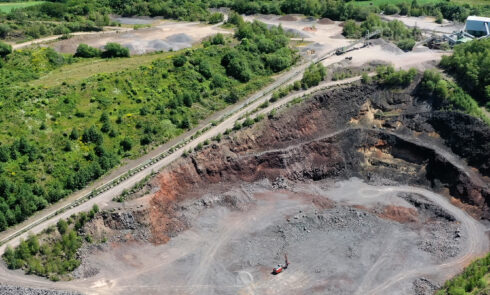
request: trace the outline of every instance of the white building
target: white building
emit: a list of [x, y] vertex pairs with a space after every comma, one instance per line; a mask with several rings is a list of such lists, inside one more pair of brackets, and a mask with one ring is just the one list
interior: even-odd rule
[[486, 36], [490, 35], [490, 18], [486, 17], [473, 16], [469, 16], [466, 21], [464, 32], [465, 32], [472, 35], [472, 36], [479, 37]]

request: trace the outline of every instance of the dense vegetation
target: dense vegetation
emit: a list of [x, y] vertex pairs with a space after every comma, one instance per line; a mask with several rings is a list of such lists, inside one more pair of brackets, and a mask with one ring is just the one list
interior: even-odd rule
[[488, 294], [489, 290], [486, 287], [488, 283], [488, 275], [490, 271], [490, 254], [487, 254], [487, 256], [481, 259], [475, 261], [463, 271], [463, 273], [445, 283], [443, 288], [436, 293], [436, 295], [454, 295], [477, 294]]
[[370, 32], [378, 30], [382, 31], [382, 36], [390, 40], [397, 42], [398, 47], [406, 51], [411, 51], [415, 44], [415, 40], [419, 40], [421, 37], [421, 31], [416, 28], [410, 29], [405, 26], [403, 22], [396, 20], [388, 22], [382, 21], [378, 15], [370, 14], [364, 22], [359, 25], [354, 20], [349, 20], [345, 22], [343, 30], [343, 35], [350, 38], [358, 38], [366, 35]]
[[[40, 48], [16, 51], [6, 56], [0, 69], [0, 220], [0, 230], [20, 222], [38, 210], [76, 190], [82, 188], [89, 182], [98, 178], [124, 158], [137, 156], [185, 131], [216, 110], [221, 109], [269, 82], [272, 74], [285, 69], [295, 63], [296, 55], [288, 46], [288, 38], [282, 28], [274, 27], [269, 29], [262, 22], [246, 23], [240, 18], [236, 18], [236, 38], [227, 42], [222, 42], [223, 36], [210, 38], [205, 47], [181, 52], [138, 68], [110, 74], [101, 74], [73, 84], [66, 83], [50, 88], [29, 86], [25, 82], [35, 79], [52, 70], [77, 61], [74, 57], [61, 55], [48, 48]], [[213, 45], [213, 43], [224, 43], [229, 45]]]
[[423, 77], [420, 92], [425, 96], [431, 96], [440, 100], [447, 101], [449, 102], [451, 107], [465, 112], [471, 115], [479, 118], [490, 124], [490, 118], [487, 117], [480, 108], [475, 100], [459, 86], [454, 82], [444, 79], [441, 74], [435, 71], [426, 71]]
[[411, 84], [417, 74], [417, 69], [412, 68], [407, 71], [401, 70], [396, 71], [393, 66], [379, 66], [376, 70], [377, 73], [376, 77], [381, 84], [392, 87], [405, 87]]
[[484, 39], [470, 42], [455, 46], [453, 54], [450, 56], [444, 56], [441, 62], [441, 66], [446, 69], [448, 72], [456, 77], [460, 85], [473, 96], [476, 100], [485, 105], [490, 109], [490, 39]]
[[228, 7], [240, 13], [251, 14], [258, 13], [275, 14], [299, 13], [319, 17], [326, 17], [336, 20], [347, 20], [352, 19], [360, 21], [366, 20], [370, 13], [376, 13], [383, 10], [385, 14], [392, 14], [396, 13], [413, 16], [428, 15], [436, 16], [441, 22], [443, 18], [453, 20], [464, 21], [468, 15], [487, 15], [490, 10], [490, 5], [473, 6], [469, 4], [461, 4], [445, 1], [435, 1], [431, 3], [420, 4], [417, 0], [400, 2], [396, 4], [387, 4], [370, 6], [356, 5], [358, 2], [339, 0], [199, 0], [108, 0], [57, 1], [54, 0], [37, 5], [16, 9], [0, 15], [0, 38], [17, 39], [36, 38], [53, 34], [67, 34], [71, 32], [100, 30], [104, 26], [111, 25], [109, 14], [113, 13], [128, 16], [138, 15], [153, 16], [192, 21], [206, 21], [210, 23], [218, 23], [224, 18], [222, 14], [209, 12], [209, 7]]
[[[80, 230], [84, 227], [85, 223], [93, 219], [99, 210], [96, 204], [88, 214], [84, 212], [72, 216], [66, 220], [62, 219], [57, 222], [56, 230], [52, 226], [39, 235], [32, 235], [25, 241], [21, 241], [15, 250], [8, 246], [3, 257], [9, 269], [22, 269], [28, 274], [34, 274], [47, 277], [55, 281], [65, 277], [72, 271], [80, 265], [80, 261], [77, 255], [77, 250], [82, 246], [83, 238]], [[86, 236], [86, 240], [90, 240], [90, 236]], [[42, 242], [38, 239], [42, 237]]]

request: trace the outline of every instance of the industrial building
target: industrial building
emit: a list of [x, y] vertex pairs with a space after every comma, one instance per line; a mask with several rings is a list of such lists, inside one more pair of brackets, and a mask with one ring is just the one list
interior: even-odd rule
[[485, 36], [490, 35], [490, 18], [486, 17], [474, 16], [469, 16], [466, 21], [464, 31], [469, 34], [475, 37], [481, 37]]

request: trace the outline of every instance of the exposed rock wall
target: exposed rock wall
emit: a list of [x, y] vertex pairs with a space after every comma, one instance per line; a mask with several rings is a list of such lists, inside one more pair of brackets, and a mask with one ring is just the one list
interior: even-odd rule
[[[481, 185], [482, 181], [474, 181], [469, 174], [454, 165], [430, 146], [438, 146], [447, 142], [455, 154], [468, 159], [469, 164], [475, 165], [486, 175], [489, 154], [488, 149], [490, 130], [473, 119], [458, 113], [430, 111], [431, 107], [427, 102], [415, 98], [408, 94], [379, 89], [373, 86], [352, 86], [324, 92], [303, 103], [286, 110], [276, 117], [242, 131], [232, 134], [230, 138], [177, 161], [158, 176], [157, 181], [161, 189], [151, 198], [150, 219], [154, 241], [158, 243], [165, 242], [172, 236], [187, 228], [186, 220], [176, 213], [179, 201], [194, 197], [193, 191], [200, 190], [211, 184], [249, 182], [267, 178], [272, 181], [280, 177], [295, 181], [313, 181], [328, 178], [344, 178], [356, 176], [375, 183], [380, 179], [389, 179], [395, 183], [415, 184], [437, 189], [448, 188], [451, 195], [474, 207], [481, 216], [488, 218], [490, 197], [488, 186]], [[390, 114], [385, 116], [377, 116], [381, 112]], [[433, 136], [434, 131], [441, 136]]]

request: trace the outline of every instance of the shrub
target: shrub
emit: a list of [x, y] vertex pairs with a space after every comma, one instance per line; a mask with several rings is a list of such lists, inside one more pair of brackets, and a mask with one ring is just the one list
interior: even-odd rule
[[219, 33], [211, 37], [210, 42], [213, 45], [224, 45], [225, 43], [225, 39], [223, 34]]
[[318, 85], [321, 81], [323, 81], [326, 75], [326, 68], [320, 63], [316, 64], [313, 64], [308, 67], [305, 72], [301, 81], [303, 88], [307, 89], [308, 88]]
[[6, 24], [0, 24], [0, 38], [6, 38], [8, 34], [11, 30], [10, 26], [9, 26]]
[[361, 78], [361, 82], [365, 84], [367, 84], [371, 82], [371, 78], [367, 73], [363, 73]]
[[216, 24], [222, 22], [224, 19], [224, 15], [221, 13], [217, 12], [210, 15], [208, 22], [210, 24]]
[[125, 151], [130, 151], [132, 148], [132, 142], [130, 138], [127, 137], [125, 138], [124, 139], [120, 141], [120, 145], [123, 149]]
[[6, 43], [0, 41], [0, 57], [4, 57], [11, 53], [12, 53], [12, 46]]
[[76, 52], [74, 56], [76, 57], [89, 58], [99, 57], [101, 55], [101, 51], [99, 49], [92, 47], [91, 47], [86, 44], [80, 44], [77, 48]]
[[110, 58], [125, 57], [129, 57], [130, 55], [129, 49], [124, 47], [121, 45], [117, 43], [107, 43], [104, 48], [104, 50], [101, 55], [104, 58]]
[[344, 24], [343, 31], [342, 33], [345, 37], [350, 38], [357, 38], [361, 37], [362, 33], [362, 30], [360, 26], [353, 20], [347, 20]]
[[391, 15], [400, 13], [400, 9], [395, 5], [393, 4], [388, 4], [383, 7], [380, 8], [383, 9], [385, 14], [387, 15]]
[[415, 45], [415, 43], [416, 43], [414, 39], [407, 38], [407, 39], [402, 40], [397, 43], [397, 46], [401, 49], [405, 51], [411, 51]]
[[173, 58], [173, 65], [176, 67], [182, 67], [187, 61], [187, 57], [185, 55], [181, 54], [174, 57]]

